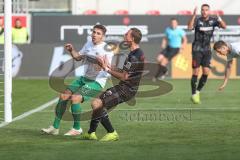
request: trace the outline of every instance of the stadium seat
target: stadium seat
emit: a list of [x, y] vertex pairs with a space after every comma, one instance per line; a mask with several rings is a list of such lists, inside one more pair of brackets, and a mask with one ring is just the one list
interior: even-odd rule
[[220, 15], [224, 15], [224, 12], [221, 10], [210, 10], [210, 14], [213, 15], [218, 15], [216, 14]]
[[181, 10], [176, 13], [179, 15], [192, 15], [192, 11], [188, 10]]
[[158, 10], [150, 10], [145, 13], [148, 15], [160, 15], [160, 11]]
[[95, 10], [87, 10], [82, 13], [85, 15], [96, 15], [97, 13], [97, 11]]
[[113, 13], [116, 15], [128, 15], [130, 13], [126, 10], [118, 10]]

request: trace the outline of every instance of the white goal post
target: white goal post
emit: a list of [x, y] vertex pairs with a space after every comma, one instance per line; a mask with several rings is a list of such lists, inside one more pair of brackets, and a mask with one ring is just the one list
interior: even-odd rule
[[12, 120], [12, 1], [10, 0], [5, 0], [4, 3], [4, 36], [5, 40], [4, 45], [4, 60], [5, 64], [4, 75], [4, 121], [7, 122], [11, 122]]

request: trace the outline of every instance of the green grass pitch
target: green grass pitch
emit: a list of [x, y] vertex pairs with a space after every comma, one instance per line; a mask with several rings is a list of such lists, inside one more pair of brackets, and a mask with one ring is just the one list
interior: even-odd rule
[[[0, 160], [53, 160], [80, 159], [87, 160], [91, 159], [106, 160], [128, 160], [126, 159], [137, 160], [141, 159], [148, 160], [166, 160], [170, 159], [183, 160], [239, 160], [240, 156], [240, 80], [230, 80], [224, 92], [218, 92], [217, 87], [223, 82], [219, 80], [209, 80], [201, 94], [202, 105], [192, 105], [190, 101], [190, 80], [167, 80], [173, 85], [174, 89], [169, 93], [163, 96], [148, 98], [137, 98], [137, 104], [134, 106], [129, 106], [124, 103], [118, 106], [115, 110], [110, 113], [111, 120], [114, 127], [120, 135], [120, 140], [115, 142], [83, 141], [76, 137], [64, 137], [63, 134], [72, 127], [72, 122], [63, 121], [61, 124], [60, 136], [53, 136], [41, 135], [39, 131], [43, 127], [47, 127], [52, 123], [54, 116], [54, 105], [40, 112], [35, 113], [21, 120], [12, 123], [4, 127], [0, 128]], [[13, 81], [13, 116], [16, 117], [49, 101], [58, 95], [48, 86], [48, 80], [22, 80], [18, 79]], [[106, 133], [101, 124], [97, 131], [97, 136], [100, 138]], [[89, 121], [82, 121], [81, 125], [84, 131], [88, 131]], [[90, 110], [89, 102], [83, 105], [84, 110]], [[147, 90], [149, 86], [144, 86], [143, 89]]]

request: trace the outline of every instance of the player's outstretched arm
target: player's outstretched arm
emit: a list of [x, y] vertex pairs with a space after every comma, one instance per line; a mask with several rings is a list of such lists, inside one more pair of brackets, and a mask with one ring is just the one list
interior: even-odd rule
[[196, 6], [193, 12], [193, 14], [191, 18], [188, 23], [188, 29], [191, 30], [194, 28], [194, 24], [197, 12], [197, 8]]
[[74, 49], [73, 45], [68, 43], [68, 44], [65, 45], [65, 49], [71, 54], [72, 58], [78, 61], [82, 60], [83, 56], [78, 52]]
[[227, 84], [229, 78], [231, 73], [232, 63], [234, 61], [230, 60], [232, 61], [228, 61], [226, 67], [224, 81], [223, 83], [219, 88], [220, 91], [224, 89]]

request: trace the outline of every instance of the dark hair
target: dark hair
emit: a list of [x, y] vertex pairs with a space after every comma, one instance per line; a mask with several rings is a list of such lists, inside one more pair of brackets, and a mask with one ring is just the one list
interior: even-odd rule
[[16, 18], [15, 21], [16, 22], [17, 21], [21, 21], [20, 18]]
[[132, 30], [131, 35], [133, 38], [135, 43], [138, 44], [139, 44], [142, 38], [142, 34], [140, 30], [136, 28], [131, 28], [131, 32]]
[[207, 4], [202, 4], [201, 8], [206, 7], [210, 8], [211, 7]]
[[220, 48], [225, 45], [226, 46], [227, 46], [226, 42], [225, 42], [221, 40], [219, 41], [218, 41], [214, 44], [213, 49], [216, 50]]
[[105, 34], [107, 30], [105, 26], [98, 24], [94, 26], [93, 29], [97, 28], [98, 29], [102, 30], [103, 34], [105, 35]]
[[175, 21], [173, 20], [178, 21], [177, 18], [173, 17], [172, 16], [171, 21]]

